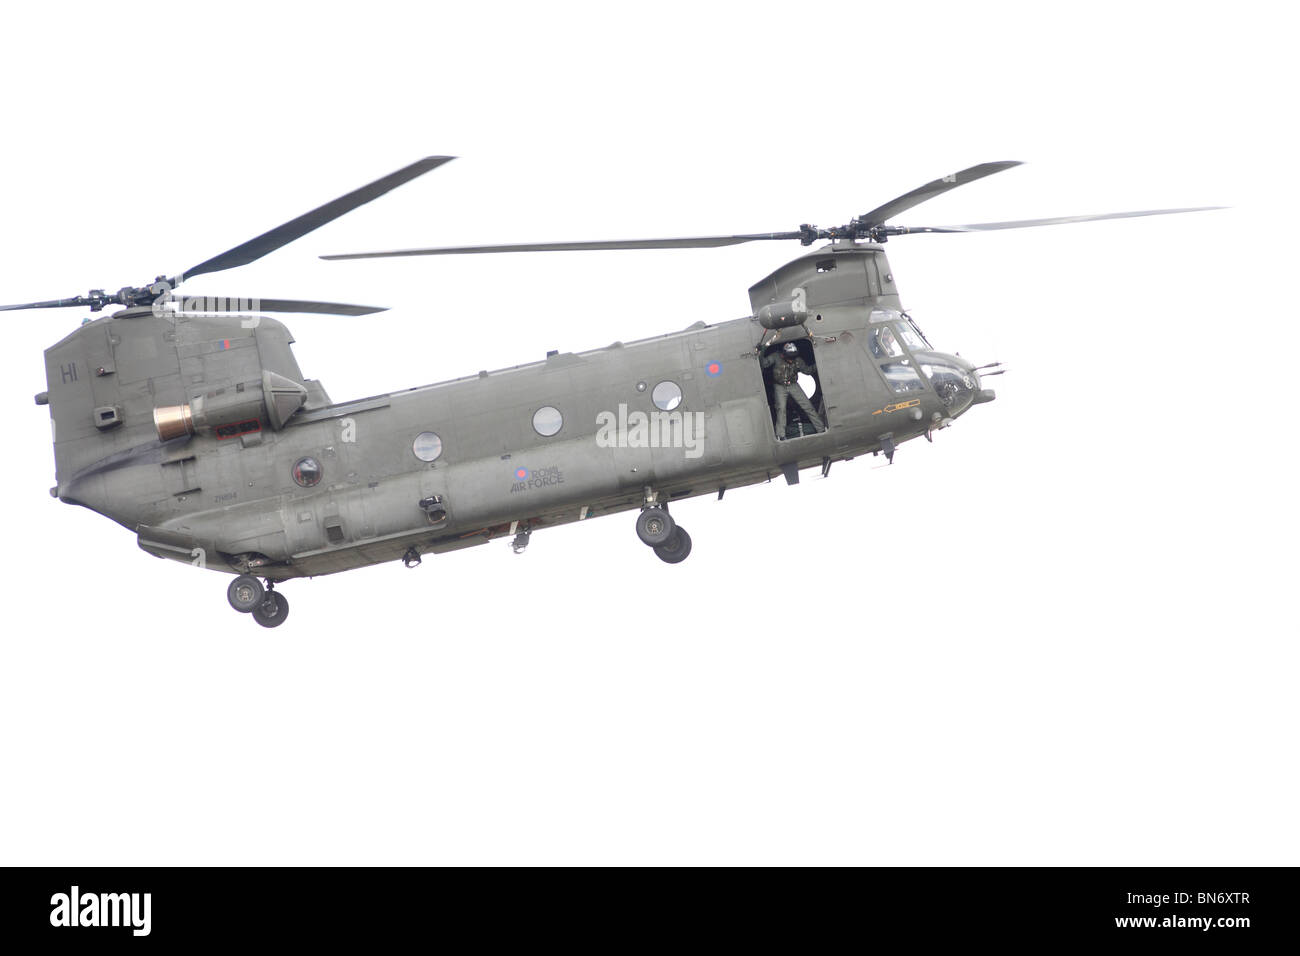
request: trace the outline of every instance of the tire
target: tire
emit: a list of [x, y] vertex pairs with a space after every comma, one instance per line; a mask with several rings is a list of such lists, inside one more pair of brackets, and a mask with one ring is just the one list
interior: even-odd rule
[[639, 515], [636, 522], [637, 535], [643, 543], [651, 547], [656, 547], [665, 543], [671, 538], [675, 528], [673, 520], [664, 509], [657, 507], [651, 507], [643, 510]]
[[677, 526], [669, 541], [655, 548], [654, 552], [664, 563], [676, 564], [685, 560], [691, 552], [692, 546], [691, 538], [684, 528]]
[[247, 575], [239, 575], [230, 583], [227, 593], [228, 600], [232, 608], [241, 613], [249, 613], [255, 610], [262, 602], [266, 593], [264, 587], [257, 578]]
[[278, 627], [288, 616], [289, 606], [286, 598], [278, 592], [270, 592], [265, 595], [263, 602], [251, 612], [258, 625], [269, 628]]

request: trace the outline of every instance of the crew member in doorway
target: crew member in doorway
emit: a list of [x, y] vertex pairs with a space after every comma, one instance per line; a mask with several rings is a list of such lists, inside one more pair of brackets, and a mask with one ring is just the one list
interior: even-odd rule
[[786, 436], [787, 400], [793, 400], [808, 418], [817, 434], [823, 432], [825, 427], [797, 380], [799, 373], [811, 374], [813, 370], [800, 355], [797, 345], [793, 342], [787, 342], [782, 349], [765, 356], [761, 361], [761, 367], [772, 369], [772, 382], [776, 414], [776, 436], [782, 441]]

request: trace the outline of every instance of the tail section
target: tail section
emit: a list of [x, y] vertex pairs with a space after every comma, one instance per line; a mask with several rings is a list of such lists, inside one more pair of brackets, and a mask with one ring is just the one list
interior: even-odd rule
[[[177, 316], [140, 306], [86, 323], [45, 352], [48, 391], [37, 399], [48, 404], [52, 423], [58, 498], [106, 512], [97, 499], [114, 497], [95, 485], [125, 457], [136, 459], [159, 448], [163, 440], [190, 436], [205, 414], [211, 425], [221, 425], [247, 403], [247, 417], [278, 430], [300, 406], [329, 402], [318, 382], [305, 383], [290, 349], [292, 338], [285, 326], [270, 318], [230, 316], [199, 317]], [[198, 417], [188, 428], [180, 428], [167, 417], [180, 412]], [[192, 467], [203, 446], [194, 444], [185, 454]], [[213, 428], [217, 438], [230, 437]], [[133, 527], [129, 520], [109, 515]]]

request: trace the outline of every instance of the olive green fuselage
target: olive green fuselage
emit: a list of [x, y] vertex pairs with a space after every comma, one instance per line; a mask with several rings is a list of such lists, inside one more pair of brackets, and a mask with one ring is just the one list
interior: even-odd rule
[[[798, 470], [892, 448], [949, 422], [973, 403], [990, 399], [966, 361], [902, 339], [910, 332], [881, 246], [845, 243], [799, 257], [750, 289], [752, 310], [793, 299], [807, 310], [799, 323], [772, 330], [752, 316], [578, 353], [557, 353], [541, 361], [357, 401], [331, 404], [317, 383], [305, 382], [309, 400], [279, 428], [254, 419], [161, 442], [150, 409], [190, 402], [204, 392], [240, 399], [264, 369], [304, 383], [287, 348], [292, 339], [277, 321], [122, 315], [88, 324], [47, 352], [51, 413], [55, 421], [59, 498], [92, 508], [138, 533], [139, 545], [154, 554], [226, 571], [248, 571], [274, 580], [335, 572], [421, 553], [448, 551], [514, 533], [771, 480], [797, 480]], [[778, 441], [759, 351], [785, 341], [796, 341], [815, 369], [815, 399], [827, 431]], [[88, 415], [115, 406], [121, 423], [85, 425]], [[891, 327], [892, 356], [879, 353], [881, 327]], [[901, 365], [912, 379], [904, 389], [890, 373]], [[946, 393], [940, 383], [944, 374], [962, 379]], [[108, 369], [91, 352], [102, 341]]]

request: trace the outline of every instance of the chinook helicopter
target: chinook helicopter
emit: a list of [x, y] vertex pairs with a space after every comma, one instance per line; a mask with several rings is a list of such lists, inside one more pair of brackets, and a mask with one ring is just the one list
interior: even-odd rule
[[139, 547], [152, 555], [234, 574], [226, 593], [230, 605], [267, 628], [282, 625], [290, 610], [279, 583], [397, 560], [412, 568], [423, 558], [508, 537], [517, 553], [540, 528], [622, 512], [635, 512], [636, 536], [662, 560], [675, 565], [691, 554], [692, 538], [670, 515], [671, 501], [782, 478], [793, 485], [803, 471], [873, 452], [891, 461], [898, 445], [947, 427], [971, 408], [995, 400], [982, 380], [1005, 371], [935, 349], [903, 307], [884, 247], [889, 238], [916, 233], [960, 233], [1197, 211], [1219, 207], [1154, 210], [939, 227], [889, 225], [895, 216], [949, 190], [1020, 164], [988, 162], [928, 183], [837, 227], [749, 235], [432, 248], [322, 256], [331, 259], [555, 251], [713, 248], [756, 241], [793, 240], [813, 248], [750, 287], [747, 316], [582, 352], [550, 352], [543, 360], [388, 394], [335, 403], [318, 381], [304, 377], [292, 353], [290, 331], [266, 312], [368, 315], [380, 307], [286, 299], [184, 298], [175, 291], [184, 280], [250, 263], [452, 159], [434, 155], [406, 167], [169, 278], [73, 298], [0, 306], [0, 310], [122, 307], [82, 325], [45, 352], [47, 388], [35, 401], [50, 408], [58, 499], [105, 515], [136, 534]]

